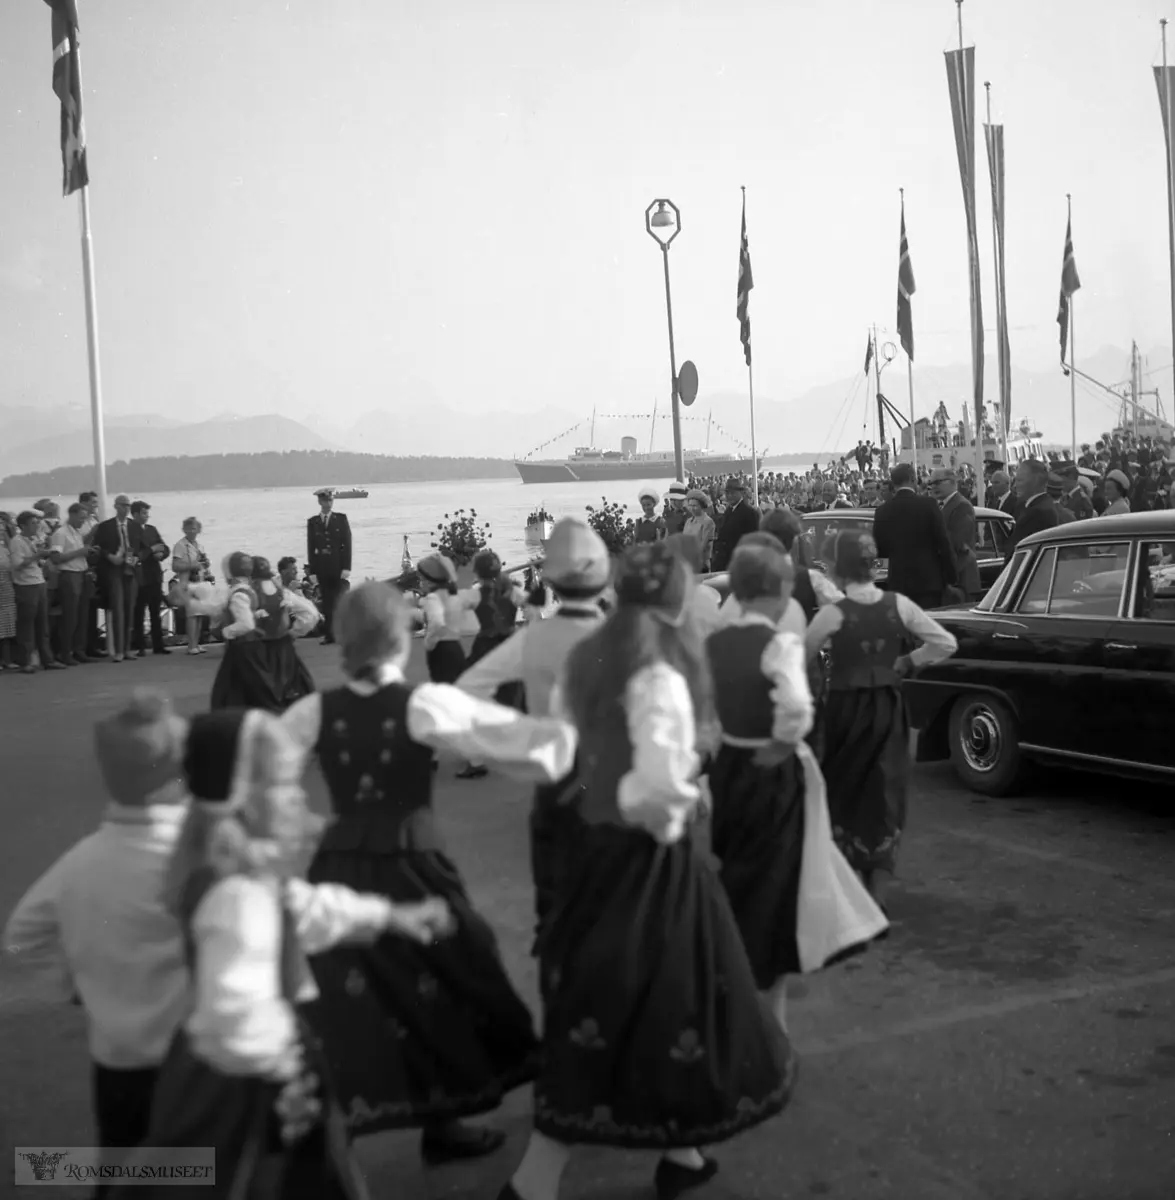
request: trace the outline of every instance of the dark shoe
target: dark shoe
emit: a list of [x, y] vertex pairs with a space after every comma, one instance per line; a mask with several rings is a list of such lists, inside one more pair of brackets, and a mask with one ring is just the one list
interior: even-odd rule
[[462, 1161], [482, 1157], [495, 1152], [505, 1143], [506, 1136], [503, 1131], [483, 1126], [456, 1123], [441, 1130], [426, 1130], [421, 1137], [421, 1153], [426, 1164], [435, 1166], [455, 1161]]
[[469, 765], [456, 773], [456, 778], [461, 779], [475, 779], [485, 777], [488, 773], [488, 767]]
[[55, 661], [52, 661], [45, 665], [45, 670], [60, 670], [67, 669], [67, 665], [63, 663]]
[[522, 1199], [509, 1181], [501, 1188], [498, 1194], [497, 1200], [520, 1200]]
[[67, 668], [73, 665], [71, 659], [63, 657], [56, 660], [57, 663]]
[[93, 661], [91, 657], [85, 654], [77, 653], [72, 656], [73, 663], [80, 665], [89, 663]]
[[701, 1186], [715, 1176], [718, 1171], [718, 1162], [714, 1159], [703, 1155], [703, 1166], [699, 1169], [688, 1168], [663, 1158], [659, 1162], [655, 1172], [654, 1185], [658, 1200], [674, 1200], [689, 1190]]
[[29, 674], [36, 674], [36, 667], [30, 664], [20, 668], [21, 673], [28, 675]]
[[161, 646], [153, 650], [153, 655], [168, 655], [171, 653], [170, 649]]

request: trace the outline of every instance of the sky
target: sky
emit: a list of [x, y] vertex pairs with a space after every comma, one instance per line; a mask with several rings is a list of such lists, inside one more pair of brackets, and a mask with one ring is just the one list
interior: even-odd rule
[[[748, 387], [735, 313], [741, 190], [744, 185], [755, 286], [751, 299], [756, 395], [780, 401], [860, 369], [868, 326], [894, 327], [900, 188], [904, 188], [912, 260], [917, 363], [948, 365], [969, 359], [966, 229], [942, 52], [957, 45], [954, 0], [578, 0], [347, 0], [79, 0], [104, 396], [108, 412], [200, 416], [227, 411], [350, 419], [372, 409], [441, 403], [457, 410], [647, 411], [670, 391], [662, 256], [643, 228], [646, 205], [671, 198], [683, 215], [670, 260], [678, 359], [696, 362], [703, 394]], [[1081, 287], [1074, 304], [1077, 357], [1106, 345], [1171, 345], [1164, 145], [1152, 65], [1160, 60], [1159, 17], [1175, 14], [1169, 0], [966, 0], [964, 38], [977, 46], [977, 107], [982, 121], [984, 79], [992, 82], [993, 119], [1006, 126], [1008, 307], [1013, 360], [1035, 370], [1057, 361], [1056, 312], [1068, 192]], [[9, 0], [0, 9], [0, 403], [87, 403], [88, 383], [77, 196], [63, 200], [48, 7], [39, 0]], [[981, 129], [977, 121], [979, 231], [987, 325], [994, 321], [990, 192]], [[1169, 352], [1152, 377], [1170, 400]]]

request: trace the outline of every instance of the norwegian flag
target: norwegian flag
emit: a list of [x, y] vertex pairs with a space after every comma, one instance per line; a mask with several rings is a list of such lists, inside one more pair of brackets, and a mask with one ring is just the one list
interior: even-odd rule
[[78, 18], [75, 0], [46, 0], [52, 11], [53, 73], [53, 90], [61, 102], [60, 140], [63, 163], [63, 193], [66, 197], [88, 185], [89, 180], [81, 102], [81, 90], [78, 60]]
[[749, 315], [749, 293], [754, 287], [747, 234], [744, 193], [743, 204], [739, 266], [737, 312], [746, 362], [749, 367], [752, 361], [751, 342], [751, 333]]

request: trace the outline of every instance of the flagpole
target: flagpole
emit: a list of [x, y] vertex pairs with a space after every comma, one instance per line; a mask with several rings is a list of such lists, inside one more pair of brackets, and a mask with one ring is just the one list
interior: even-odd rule
[[[1005, 301], [1001, 284], [1002, 270], [998, 220], [999, 216], [995, 203], [992, 207], [993, 257], [995, 262], [996, 308], [1000, 385], [1000, 403], [998, 415], [999, 442], [1005, 467], [1007, 466], [1007, 444], [1006, 429], [1009, 416], [1003, 409], [1006, 402], [1005, 376], [1010, 370], [1010, 366], [1004, 362], [1004, 323], [1003, 308]], [[992, 124], [991, 107], [991, 83], [985, 81], [987, 126], [990, 130]], [[991, 168], [994, 172], [994, 163]]]
[[[750, 414], [750, 436], [752, 476], [752, 505], [757, 509], [759, 505], [759, 467], [756, 448], [755, 413], [753, 387], [753, 377], [752, 356], [749, 335], [746, 350]], [[740, 244], [740, 279], [742, 271], [742, 257], [746, 235], [746, 188], [742, 185], [742, 234], [743, 240]], [[749, 293], [746, 301], [749, 306]]]
[[[918, 476], [919, 461], [916, 430], [914, 390], [912, 371], [912, 360], [907, 353], [907, 370], [912, 454], [916, 480]], [[901, 203], [904, 235], [904, 188], [899, 189]], [[899, 277], [901, 272], [901, 263], [899, 263]]]
[[1175, 354], [1175, 164], [1172, 160], [1172, 122], [1171, 93], [1168, 69], [1167, 42], [1166, 34], [1167, 20], [1161, 18], [1164, 120], [1164, 128], [1166, 144], [1167, 189], [1169, 236], [1169, 264], [1171, 299], [1172, 341], [1173, 354]]
[[[1074, 292], [1068, 299], [1069, 335], [1069, 368], [1071, 391], [1071, 456], [1073, 461], [1077, 462], [1076, 403], [1075, 334], [1075, 315]], [[1067, 194], [1068, 226], [1071, 230], [1071, 194]]]
[[[80, 189], [80, 205], [82, 232], [82, 251], [91, 407], [92, 441], [95, 471], [95, 489], [98, 495], [99, 513], [103, 520], [108, 516], [108, 503], [106, 479], [104, 425], [100, 367], [97, 308], [92, 231], [89, 198], [89, 183]], [[76, 52], [79, 97], [83, 95], [80, 48]], [[70, 30], [70, 36], [76, 36], [76, 30]]]

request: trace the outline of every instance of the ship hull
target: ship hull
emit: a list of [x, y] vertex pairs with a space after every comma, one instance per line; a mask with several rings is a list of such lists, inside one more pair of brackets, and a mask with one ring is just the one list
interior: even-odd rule
[[[676, 472], [673, 460], [660, 460], [650, 461], [617, 459], [598, 461], [576, 462], [552, 460], [542, 461], [516, 461], [515, 466], [524, 484], [541, 484], [631, 480], [674, 480]], [[693, 458], [686, 457], [685, 472], [697, 475], [749, 474], [753, 469], [752, 458], [719, 457]]]

